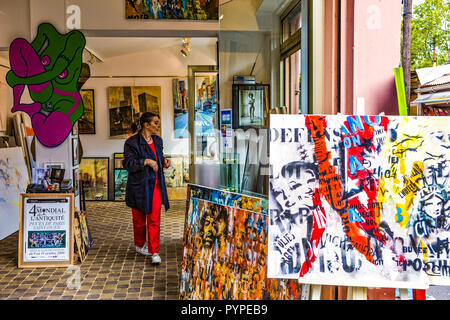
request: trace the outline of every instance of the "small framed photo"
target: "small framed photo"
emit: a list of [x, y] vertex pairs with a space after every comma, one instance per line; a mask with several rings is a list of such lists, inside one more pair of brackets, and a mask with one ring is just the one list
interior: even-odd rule
[[269, 89], [270, 85], [266, 84], [233, 84], [232, 90], [233, 122], [233, 128], [260, 128], [265, 126], [268, 113], [270, 97], [269, 96]]

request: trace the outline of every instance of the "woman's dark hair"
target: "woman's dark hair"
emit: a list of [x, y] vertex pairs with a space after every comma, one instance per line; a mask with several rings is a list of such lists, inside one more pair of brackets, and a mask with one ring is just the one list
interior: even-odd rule
[[[145, 123], [147, 123], [151, 122], [154, 117], [158, 117], [160, 120], [160, 116], [157, 114], [150, 112], [143, 112], [139, 119], [139, 126], [141, 130], [143, 128]], [[136, 122], [134, 122], [131, 127], [133, 133], [136, 133], [138, 130], [138, 126]]]

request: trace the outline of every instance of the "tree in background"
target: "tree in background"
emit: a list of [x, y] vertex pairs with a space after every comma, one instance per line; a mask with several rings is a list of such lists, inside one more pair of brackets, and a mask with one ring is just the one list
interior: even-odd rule
[[439, 65], [445, 64], [449, 59], [449, 51], [450, 33], [448, 30], [450, 26], [450, 1], [446, 0], [426, 0], [420, 4], [415, 5], [413, 10], [412, 31], [411, 54], [411, 69], [414, 70], [419, 68], [432, 67], [434, 64]]

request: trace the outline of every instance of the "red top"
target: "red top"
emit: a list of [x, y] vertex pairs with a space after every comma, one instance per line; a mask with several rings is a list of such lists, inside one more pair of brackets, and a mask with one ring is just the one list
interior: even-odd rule
[[[156, 160], [157, 162], [158, 158], [154, 142], [153, 142], [149, 144], [150, 147], [154, 153]], [[157, 185], [159, 183], [158, 174], [156, 174], [156, 178], [155, 185]]]

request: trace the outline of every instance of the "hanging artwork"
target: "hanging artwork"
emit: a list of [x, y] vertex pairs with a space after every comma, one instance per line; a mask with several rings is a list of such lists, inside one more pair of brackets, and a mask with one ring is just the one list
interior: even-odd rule
[[103, 200], [107, 201], [108, 199], [109, 181], [108, 177], [109, 171], [109, 158], [105, 157], [83, 157], [79, 165], [80, 176], [85, 194], [85, 200]]
[[183, 249], [183, 257], [181, 265], [180, 299], [193, 300], [278, 300], [299, 300], [302, 295], [302, 286], [295, 280], [284, 280], [266, 279], [266, 265], [268, 225], [267, 200], [260, 198], [250, 197], [199, 186], [189, 185]]
[[189, 104], [188, 106], [187, 85], [187, 81], [184, 79], [173, 79], [172, 84], [173, 95], [174, 113], [174, 118], [175, 138], [186, 138], [188, 130], [188, 122], [187, 120], [188, 116], [188, 112]]
[[[115, 138], [126, 138], [132, 134], [132, 124], [139, 125], [139, 119], [142, 113], [147, 112], [151, 112], [160, 115], [161, 107], [161, 87], [153, 86], [155, 87], [109, 87], [109, 111], [110, 133], [110, 137]], [[161, 137], [161, 132], [158, 133]]]
[[126, 19], [169, 19], [192, 20], [218, 20], [218, 16], [219, 0], [156, 0], [143, 0], [139, 1], [135, 0], [126, 0], [125, 5]]
[[257, 128], [265, 125], [265, 118], [267, 115], [269, 108], [269, 85], [256, 84], [254, 85], [242, 85], [234, 84], [232, 88], [233, 96], [233, 128], [247, 128], [252, 127]]
[[450, 207], [449, 197], [450, 189], [450, 152], [450, 130], [445, 117], [328, 116], [271, 115], [270, 163], [271, 169], [269, 200], [270, 215], [268, 265], [268, 277], [298, 279], [303, 283], [372, 287], [411, 288], [427, 288], [429, 284], [438, 285], [450, 285], [449, 265]]
[[[22, 111], [29, 115], [36, 137], [41, 144], [47, 147], [56, 147], [64, 141], [70, 133], [74, 124], [83, 115], [83, 102], [77, 87], [81, 69], [83, 51], [86, 41], [84, 36], [79, 30], [73, 30], [65, 34], [60, 34], [50, 23], [43, 23], [38, 26], [36, 38], [30, 43], [22, 38], [15, 39], [10, 46], [10, 63], [11, 69], [6, 76], [6, 81], [13, 90], [13, 104], [12, 113]], [[21, 100], [26, 85], [33, 103], [23, 103]]]
[[21, 193], [25, 193], [29, 181], [27, 168], [24, 159], [23, 152], [21, 147], [15, 147], [11, 148], [0, 148], [0, 240], [1, 240], [15, 232], [19, 229], [19, 198]]
[[95, 104], [94, 89], [84, 89], [80, 91], [80, 92], [84, 107], [84, 112], [82, 117], [78, 120], [79, 132], [81, 134], [95, 134]]

